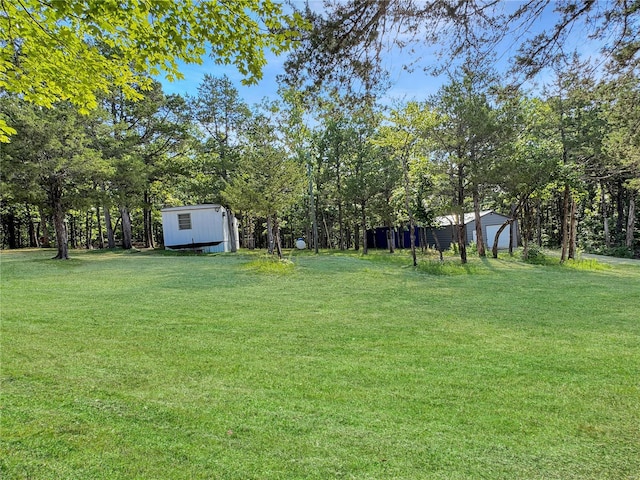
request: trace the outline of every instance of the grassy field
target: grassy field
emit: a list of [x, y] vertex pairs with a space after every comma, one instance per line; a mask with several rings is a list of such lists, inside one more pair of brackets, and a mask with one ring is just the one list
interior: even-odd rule
[[363, 257], [326, 252], [318, 256], [292, 253], [290, 263], [274, 264], [255, 254], [186, 256], [149, 252], [73, 252], [70, 262], [51, 261], [52, 251], [21, 251], [1, 253], [1, 401], [0, 476], [4, 479], [540, 479], [640, 479], [640, 265], [602, 265], [593, 260], [570, 267], [525, 264], [508, 258], [473, 261], [468, 268], [426, 264], [418, 272], [384, 254]]

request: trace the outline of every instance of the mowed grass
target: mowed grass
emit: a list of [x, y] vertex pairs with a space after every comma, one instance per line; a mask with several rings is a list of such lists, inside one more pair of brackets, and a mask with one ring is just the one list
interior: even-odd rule
[[469, 269], [430, 267], [427, 262], [417, 271], [381, 253], [365, 259], [353, 254], [289, 254], [291, 265], [275, 266], [257, 254], [217, 255], [169, 255], [157, 253], [73, 252], [70, 262], [50, 261], [51, 251], [2, 252], [1, 257], [1, 427], [0, 476], [4, 479], [329, 479], [640, 479], [640, 265], [574, 268], [526, 264], [507, 258], [473, 261]]

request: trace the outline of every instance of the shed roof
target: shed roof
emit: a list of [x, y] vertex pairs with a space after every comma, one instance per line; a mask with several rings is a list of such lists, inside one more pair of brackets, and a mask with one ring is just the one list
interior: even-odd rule
[[215, 209], [219, 210], [224, 207], [218, 204], [199, 204], [195, 205], [191, 205], [172, 207], [168, 207], [161, 209], [161, 212], [168, 212], [189, 211], [198, 210], [211, 209]]
[[[436, 222], [443, 226], [455, 225], [457, 224], [457, 220], [455, 215], [448, 215], [444, 216], [436, 217]], [[466, 224], [471, 222], [475, 220], [475, 212], [464, 213], [464, 223]], [[495, 214], [505, 218], [508, 218], [504, 216], [491, 210], [485, 210], [480, 212], [480, 218], [489, 214]]]

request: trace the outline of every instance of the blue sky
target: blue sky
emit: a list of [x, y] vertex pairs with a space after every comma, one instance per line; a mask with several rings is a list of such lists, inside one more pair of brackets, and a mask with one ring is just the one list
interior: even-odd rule
[[[245, 86], [241, 84], [242, 77], [233, 66], [219, 66], [206, 56], [202, 65], [181, 65], [181, 71], [185, 78], [179, 81], [169, 82], [159, 78], [166, 93], [174, 93], [195, 95], [199, 84], [207, 73], [216, 76], [227, 75], [236, 86], [241, 97], [250, 105], [259, 102], [265, 97], [275, 98], [277, 90], [276, 76], [282, 73], [285, 56], [278, 57], [268, 52], [267, 56], [268, 62], [263, 71], [263, 78], [257, 85]], [[412, 73], [404, 70], [402, 66], [409, 62], [409, 53], [395, 50], [387, 53], [384, 57], [384, 64], [391, 76], [392, 87], [388, 92], [384, 103], [390, 103], [394, 100], [422, 100], [435, 93], [444, 82], [444, 78], [434, 78], [425, 74], [419, 66], [434, 59], [434, 49], [424, 46], [420, 49], [416, 48], [421, 61]], [[508, 36], [495, 53], [498, 58], [496, 69], [505, 71], [510, 57], [515, 51], [520, 39], [513, 36]], [[569, 40], [580, 52], [585, 57], [597, 54], [598, 46], [586, 41], [586, 33], [578, 26], [571, 32]], [[536, 33], [546, 27], [554, 25], [557, 14], [551, 9], [547, 9], [536, 24], [531, 27], [529, 33]], [[517, 0], [503, 1], [503, 7], [508, 10], [516, 7], [523, 2]], [[538, 83], [544, 83], [546, 78], [544, 74], [538, 78]]]
[[[217, 65], [209, 58], [204, 58], [204, 65], [181, 65], [180, 70], [184, 76], [184, 80], [169, 82], [159, 78], [163, 85], [165, 93], [189, 94], [194, 95], [205, 74], [217, 76], [227, 75], [235, 85], [241, 97], [249, 104], [259, 103], [264, 97], [276, 98], [278, 87], [276, 77], [283, 73], [283, 67], [285, 56], [277, 57], [269, 52], [267, 64], [263, 71], [263, 78], [258, 84], [250, 86], [241, 85], [242, 75], [232, 66], [223, 66]], [[403, 70], [403, 57], [397, 54], [385, 56], [385, 66], [391, 73], [391, 81], [393, 85], [387, 95], [388, 99], [399, 98], [424, 98], [428, 95], [436, 92], [441, 82], [428, 76], [418, 69], [413, 74]]]

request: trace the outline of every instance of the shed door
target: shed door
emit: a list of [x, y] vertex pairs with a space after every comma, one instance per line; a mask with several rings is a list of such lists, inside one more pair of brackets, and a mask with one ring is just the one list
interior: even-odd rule
[[[490, 249], [493, 245], [493, 242], [496, 234], [500, 227], [500, 225], [486, 225], [487, 238], [487, 244]], [[498, 243], [498, 248], [504, 249], [509, 247], [509, 241], [510, 229], [508, 225], [502, 232], [499, 238]]]

